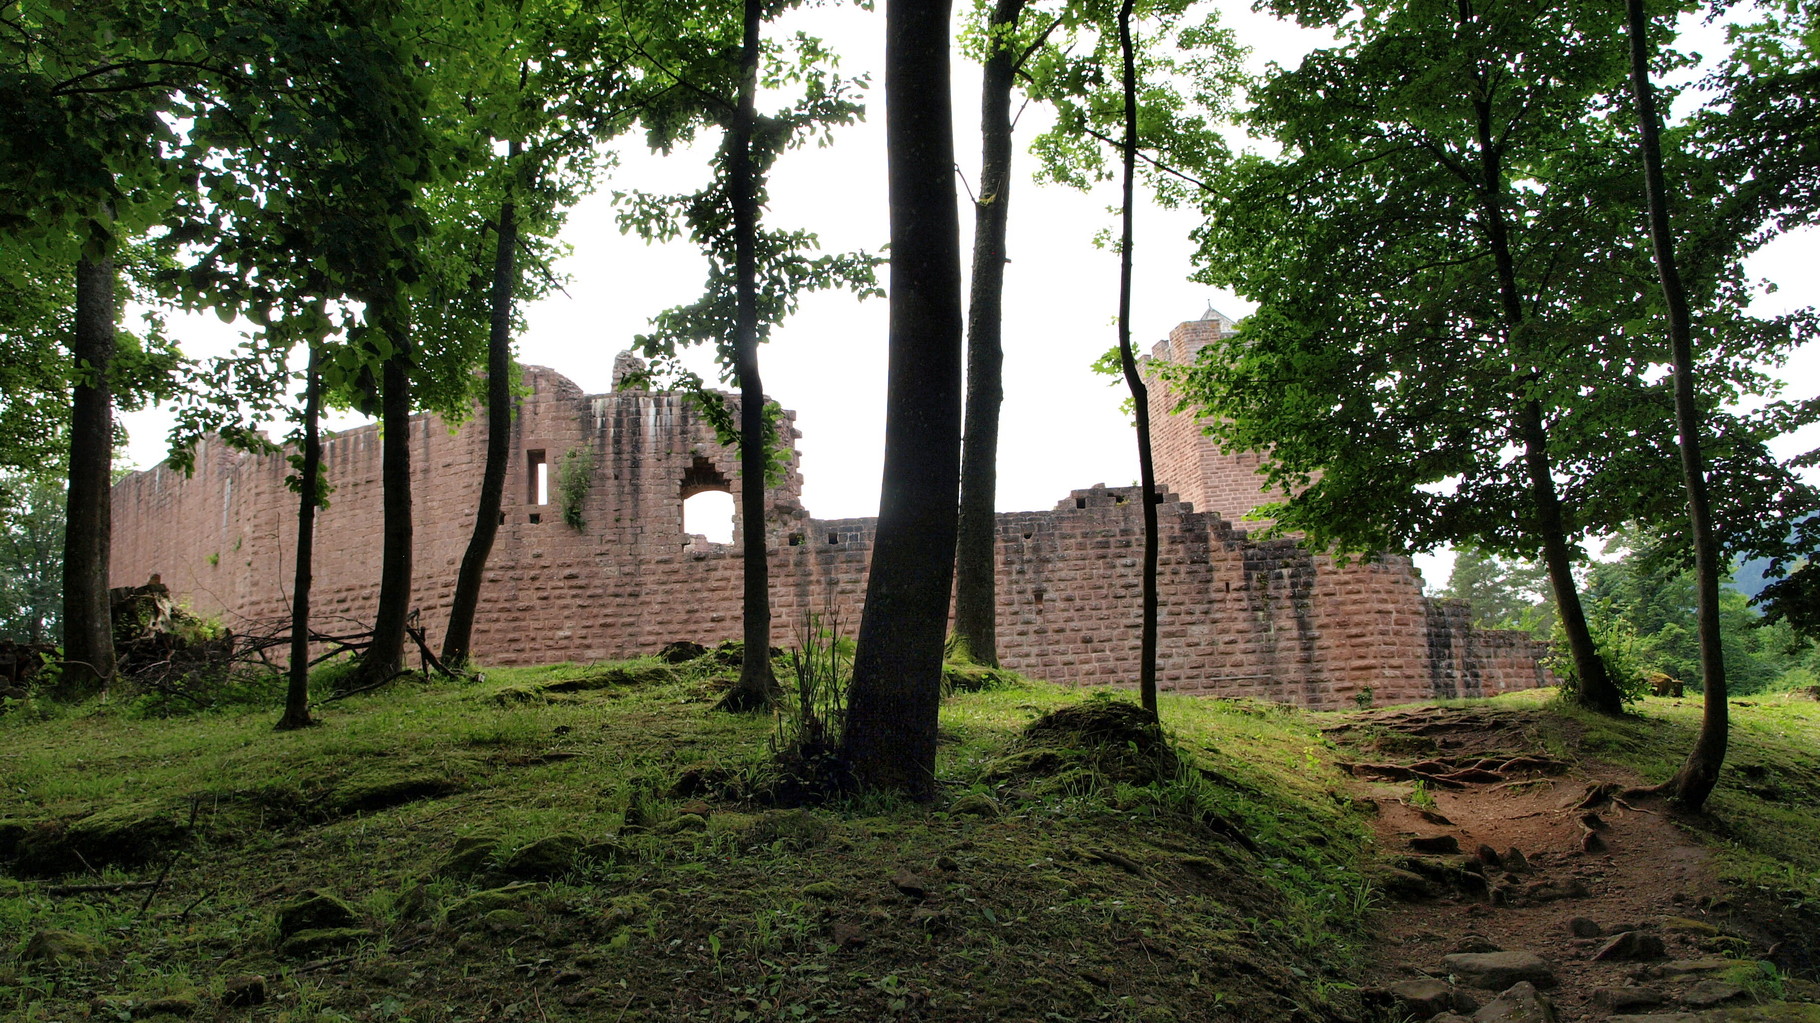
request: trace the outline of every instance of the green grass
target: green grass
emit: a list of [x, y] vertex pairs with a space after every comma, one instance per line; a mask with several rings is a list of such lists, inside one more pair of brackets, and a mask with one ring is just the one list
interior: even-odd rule
[[[774, 721], [712, 711], [725, 678], [646, 662], [487, 671], [481, 682], [408, 683], [323, 706], [321, 727], [275, 734], [275, 713], [216, 712], [151, 721], [107, 704], [41, 718], [0, 717], [0, 822], [79, 827], [95, 813], [157, 818], [189, 830], [188, 840], [150, 847], [142, 862], [75, 871], [64, 883], [161, 882], [157, 889], [58, 896], [47, 879], [0, 879], [0, 1013], [11, 1019], [68, 1019], [98, 995], [118, 1014], [160, 997], [194, 991], [207, 1012], [231, 975], [265, 975], [273, 996], [259, 1017], [289, 1021], [511, 1019], [869, 1020], [903, 1018], [1023, 1018], [1038, 1004], [1067, 1019], [1280, 1018], [1294, 1004], [1315, 1015], [1343, 993], [1370, 893], [1358, 878], [1364, 832], [1307, 716], [1270, 707], [1168, 699], [1163, 713], [1183, 766], [1154, 784], [1135, 785], [1082, 771], [1056, 786], [989, 777], [1037, 715], [1092, 695], [1012, 678], [945, 701], [938, 772], [945, 798], [928, 807], [879, 796], [793, 811], [709, 797], [705, 822], [672, 786], [690, 768], [750, 776], [765, 755]], [[318, 963], [278, 953], [277, 907], [313, 887], [347, 900], [371, 937]], [[457, 841], [485, 841], [482, 866], [498, 872], [518, 847], [559, 834], [590, 849], [571, 868], [470, 912], [461, 901], [509, 879], [446, 869]], [[62, 964], [20, 959], [29, 936], [50, 927], [74, 931], [106, 946], [99, 960]]]

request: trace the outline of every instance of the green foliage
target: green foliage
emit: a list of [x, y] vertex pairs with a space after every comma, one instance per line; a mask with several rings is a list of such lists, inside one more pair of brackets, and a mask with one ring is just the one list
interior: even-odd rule
[[1469, 545], [1457, 551], [1449, 582], [1438, 593], [1442, 597], [1469, 601], [1474, 624], [1484, 628], [1521, 630], [1546, 640], [1552, 633], [1555, 620], [1545, 568], [1537, 562], [1514, 558], [1500, 558]]
[[64, 541], [65, 484], [54, 466], [47, 472], [0, 475], [0, 637], [23, 643], [56, 643], [60, 641], [63, 587], [62, 556]]
[[[1607, 605], [1596, 605], [1588, 611], [1588, 624], [1597, 654], [1625, 704], [1633, 704], [1651, 691], [1650, 676], [1638, 652], [1638, 636], [1631, 623], [1615, 615]], [[1573, 658], [1567, 655], [1565, 634], [1557, 622], [1553, 637], [1553, 647], [1558, 652], [1545, 660], [1559, 681], [1559, 694], [1570, 703], [1580, 688], [1580, 681]]]
[[583, 513], [586, 498], [592, 487], [596, 461], [592, 447], [576, 447], [566, 452], [558, 463], [556, 477], [557, 498], [563, 520], [569, 526], [579, 531], [584, 527]]
[[[1653, 271], [1636, 238], [1641, 188], [1630, 168], [1628, 124], [1616, 113], [1627, 85], [1619, 13], [1607, 5], [1511, 2], [1460, 23], [1456, 8], [1416, 2], [1375, 4], [1343, 28], [1341, 41], [1257, 86], [1250, 126], [1282, 147], [1279, 156], [1246, 155], [1227, 165], [1206, 195], [1200, 277], [1260, 303], [1237, 334], [1209, 347], [1181, 384], [1223, 448], [1264, 452], [1267, 481], [1294, 495], [1266, 513], [1321, 548], [1418, 550], [1467, 541], [1491, 555], [1537, 557], [1545, 518], [1530, 465], [1512, 446], [1545, 455], [1561, 504], [1567, 543], [1631, 520], [1668, 523], [1683, 517], [1659, 309], [1652, 290], [1635, 286]], [[1702, 399], [1711, 429], [1706, 445], [1727, 544], [1742, 551], [1782, 534], [1814, 497], [1763, 445], [1788, 427], [1789, 408], [1751, 415], [1720, 411], [1740, 397], [1773, 389], [1755, 361], [1788, 350], [1814, 331], [1809, 312], [1763, 321], [1741, 313], [1750, 292], [1737, 261], [1757, 230], [1732, 223], [1726, 244], [1708, 237], [1687, 271], [1702, 336]], [[1695, 174], [1688, 202], [1720, 202], [1728, 183]], [[1693, 141], [1679, 138], [1676, 173], [1701, 161]], [[1340, 17], [1331, 7], [1284, 4], [1304, 17]]]

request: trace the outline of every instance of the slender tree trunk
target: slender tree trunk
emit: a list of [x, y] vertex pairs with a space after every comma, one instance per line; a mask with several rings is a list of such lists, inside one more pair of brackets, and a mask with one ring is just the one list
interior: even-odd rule
[[983, 66], [981, 114], [982, 162], [976, 218], [970, 298], [968, 309], [965, 421], [957, 544], [954, 630], [962, 650], [975, 662], [997, 668], [996, 625], [996, 563], [997, 559], [996, 468], [1000, 413], [1003, 397], [1002, 303], [1005, 273], [1012, 137], [1010, 108], [1018, 55], [1011, 35], [1028, 0], [998, 0], [991, 18], [990, 50]]
[[306, 370], [302, 460], [299, 472], [299, 505], [292, 604], [291, 646], [285, 709], [275, 728], [280, 731], [304, 728], [313, 724], [309, 709], [310, 613], [315, 518], [320, 499], [320, 476], [321, 452], [319, 430], [320, 404], [320, 382], [317, 347], [311, 345]]
[[413, 532], [410, 453], [411, 405], [408, 365], [409, 322], [399, 298], [399, 307], [388, 311], [383, 325], [393, 345], [393, 354], [383, 362], [381, 389], [382, 433], [383, 544], [381, 558], [381, 579], [372, 641], [350, 686], [382, 682], [403, 670], [412, 576]]
[[740, 447], [741, 469], [740, 512], [743, 540], [743, 649], [740, 679], [720, 704], [723, 709], [734, 711], [758, 710], [772, 704], [779, 692], [771, 665], [771, 616], [766, 538], [766, 470], [768, 450], [764, 396], [758, 361], [756, 234], [758, 214], [757, 190], [751, 150], [756, 118], [755, 106], [761, 49], [763, 0], [745, 0], [741, 84], [730, 143], [729, 188], [735, 230], [736, 288], [735, 359], [740, 394]]
[[76, 265], [76, 310], [72, 352], [78, 378], [73, 390], [65, 541], [63, 611], [64, 661], [59, 693], [70, 700], [95, 695], [112, 680], [116, 668], [109, 595], [113, 429], [110, 378], [116, 327], [114, 267], [109, 259], [83, 259]]
[[884, 470], [879, 520], [851, 684], [843, 747], [855, 780], [862, 787], [900, 791], [919, 799], [933, 798], [941, 664], [954, 564], [961, 419], [962, 310], [957, 205], [954, 191], [948, 41], [949, 1], [887, 0], [886, 119], [891, 236], [889, 364]]
[[[1523, 399], [1513, 425], [1523, 445], [1523, 455], [1535, 517], [1535, 525], [1558, 614], [1565, 633], [1579, 683], [1575, 697], [1582, 706], [1607, 714], [1622, 713], [1622, 700], [1594, 643], [1573, 575], [1573, 560], [1562, 510], [1547, 448], [1547, 433], [1539, 400]], [[1479, 144], [1484, 176], [1480, 189], [1490, 247], [1498, 275], [1500, 299], [1506, 327], [1513, 339], [1521, 340], [1526, 317], [1518, 287], [1504, 204], [1506, 185], [1502, 172], [1501, 154], [1493, 138], [1489, 101], [1477, 101]]]
[[1144, 529], [1144, 546], [1139, 684], [1141, 704], [1154, 716], [1158, 714], [1156, 673], [1158, 617], [1158, 565], [1159, 551], [1157, 493], [1152, 452], [1147, 388], [1139, 373], [1130, 333], [1134, 207], [1135, 162], [1138, 140], [1135, 56], [1130, 24], [1135, 0], [1123, 0], [1118, 15], [1121, 54], [1125, 136], [1122, 147], [1122, 222], [1118, 331], [1121, 367], [1133, 399], [1137, 434]]
[[1693, 810], [1700, 810], [1716, 784], [1728, 747], [1728, 705], [1719, 610], [1721, 562], [1709, 504], [1701, 445], [1702, 425], [1696, 397], [1691, 317], [1676, 258], [1660, 142], [1660, 122], [1649, 74], [1648, 24], [1641, 0], [1627, 0], [1632, 86], [1638, 114], [1652, 246], [1668, 315], [1674, 373], [1676, 420], [1695, 560], [1698, 630], [1703, 689], [1703, 720], [1696, 743], [1682, 767], [1666, 786], [1675, 801]]
[[[511, 329], [518, 227], [511, 190], [501, 205], [490, 304], [490, 330], [488, 346], [487, 416], [488, 434], [486, 457], [473, 532], [458, 572], [441, 654], [442, 662], [454, 668], [471, 660], [472, 630], [487, 563], [497, 535], [510, 451], [513, 404], [511, 389]], [[515, 174], [521, 145], [515, 138], [508, 143], [509, 176]]]

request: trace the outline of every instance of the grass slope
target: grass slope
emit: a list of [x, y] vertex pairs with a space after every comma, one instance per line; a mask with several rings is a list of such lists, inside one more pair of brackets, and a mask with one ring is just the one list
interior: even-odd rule
[[0, 876], [0, 1011], [7, 1019], [194, 1018], [295, 1020], [1015, 1020], [1314, 1019], [1345, 1003], [1372, 895], [1359, 878], [1365, 831], [1309, 717], [1288, 710], [1215, 701], [1165, 700], [1163, 712], [1181, 762], [1154, 781], [1128, 773], [1122, 749], [1098, 758], [1032, 751], [1019, 736], [1043, 712], [1112, 698], [1033, 683], [950, 697], [941, 720], [944, 802], [929, 808], [870, 798], [814, 809], [771, 809], [718, 796], [765, 761], [773, 722], [712, 712], [723, 679], [644, 661], [630, 664], [489, 672], [485, 683], [404, 686], [332, 705], [323, 728], [273, 734], [270, 712], [135, 721], [105, 707], [33, 723], [17, 712], [0, 720], [0, 856], [12, 876]]

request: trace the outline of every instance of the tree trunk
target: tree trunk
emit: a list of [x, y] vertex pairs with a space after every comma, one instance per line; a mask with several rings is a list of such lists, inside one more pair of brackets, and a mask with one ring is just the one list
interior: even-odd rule
[[[507, 195], [501, 204], [490, 305], [490, 331], [488, 345], [487, 417], [488, 431], [487, 451], [473, 532], [459, 570], [440, 657], [446, 666], [459, 667], [471, 659], [472, 629], [487, 563], [497, 535], [510, 452], [513, 400], [511, 390], [511, 329], [518, 233], [515, 207], [509, 185]], [[521, 143], [515, 139], [508, 141], [508, 176], [516, 174]]]
[[[1540, 402], [1534, 399], [1521, 399], [1513, 427], [1523, 446], [1523, 455], [1535, 516], [1535, 527], [1560, 620], [1579, 681], [1574, 699], [1583, 706], [1604, 714], [1622, 713], [1622, 697], [1611, 680], [1591, 634], [1572, 571], [1573, 562], [1563, 514], [1547, 448], [1547, 435]], [[1478, 140], [1483, 168], [1480, 190], [1489, 246], [1494, 258], [1505, 325], [1512, 338], [1520, 341], [1526, 318], [1517, 282], [1503, 199], [1507, 185], [1502, 174], [1501, 153], [1494, 140], [1489, 100], [1477, 100]]]
[[957, 204], [954, 190], [948, 43], [949, 1], [887, 0], [886, 85], [889, 205], [891, 220], [889, 363], [884, 470], [878, 525], [850, 690], [843, 749], [855, 780], [861, 787], [901, 791], [919, 800], [933, 798], [941, 665], [954, 563], [961, 419], [962, 312]]
[[349, 688], [383, 682], [403, 670], [407, 619], [411, 594], [413, 533], [410, 452], [411, 406], [408, 366], [409, 321], [402, 307], [388, 310], [383, 324], [392, 345], [392, 353], [383, 363], [381, 389], [382, 437], [383, 542], [381, 558], [381, 578], [372, 643], [363, 656], [357, 675], [348, 682]]
[[1121, 367], [1133, 399], [1137, 435], [1144, 530], [1144, 547], [1139, 689], [1142, 706], [1155, 717], [1158, 713], [1156, 672], [1158, 617], [1158, 567], [1159, 551], [1157, 493], [1152, 455], [1147, 387], [1139, 374], [1130, 332], [1134, 206], [1135, 161], [1138, 141], [1135, 58], [1130, 24], [1135, 0], [1123, 0], [1118, 15], [1121, 56], [1125, 138], [1122, 145], [1122, 223], [1118, 327]]
[[115, 660], [109, 593], [112, 458], [114, 439], [109, 375], [115, 347], [114, 269], [110, 259], [83, 259], [76, 265], [76, 315], [71, 350], [77, 375], [72, 398], [65, 543], [63, 611], [64, 659], [59, 694], [68, 699], [83, 699], [98, 693], [114, 678]]
[[758, 361], [758, 319], [756, 299], [756, 239], [758, 203], [751, 149], [756, 117], [755, 111], [763, 9], [762, 0], [745, 0], [741, 83], [729, 151], [729, 190], [735, 231], [736, 285], [735, 361], [740, 394], [740, 447], [741, 469], [740, 516], [743, 538], [743, 649], [740, 679], [719, 706], [730, 711], [756, 710], [769, 706], [779, 693], [771, 665], [771, 617], [766, 539], [766, 470], [768, 450], [764, 396]]
[[996, 627], [996, 562], [997, 558], [996, 469], [1000, 411], [1003, 398], [1002, 304], [1005, 273], [1012, 136], [1010, 106], [1018, 55], [1010, 36], [1028, 0], [998, 0], [991, 18], [990, 49], [983, 66], [981, 113], [982, 156], [967, 326], [965, 421], [957, 543], [954, 631], [962, 652], [976, 663], [997, 668]]
[[292, 603], [291, 646], [285, 709], [275, 728], [280, 731], [304, 728], [313, 724], [309, 709], [310, 629], [310, 606], [315, 518], [319, 503], [321, 452], [319, 431], [320, 385], [317, 347], [311, 345], [306, 369], [302, 459], [299, 471], [299, 508]]
[[1649, 77], [1647, 21], [1641, 0], [1627, 0], [1632, 86], [1637, 108], [1652, 245], [1668, 314], [1674, 374], [1676, 421], [1695, 561], [1698, 630], [1703, 689], [1703, 715], [1700, 733], [1687, 760], [1666, 787], [1675, 801], [1692, 810], [1700, 810], [1716, 784], [1728, 747], [1728, 704], [1719, 615], [1721, 562], [1708, 498], [1701, 445], [1702, 425], [1696, 400], [1690, 312], [1677, 265], [1661, 151], [1659, 118]]

